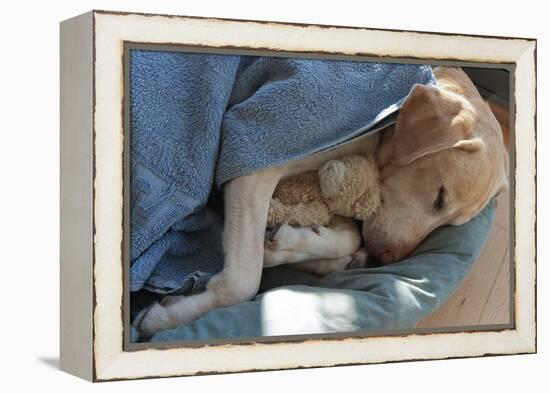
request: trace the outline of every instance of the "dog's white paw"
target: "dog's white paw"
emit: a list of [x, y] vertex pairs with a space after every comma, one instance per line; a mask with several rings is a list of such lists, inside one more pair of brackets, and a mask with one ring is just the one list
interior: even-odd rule
[[[147, 308], [141, 311], [136, 317], [133, 324], [141, 337], [149, 338], [159, 331], [175, 327], [175, 322], [168, 309], [165, 305], [156, 302]], [[171, 299], [176, 297], [167, 297]]]
[[300, 240], [300, 232], [305, 228], [295, 227], [285, 224], [283, 224], [273, 229], [266, 231], [264, 242], [264, 248], [270, 250], [274, 251], [281, 250], [292, 250]]
[[368, 263], [368, 254], [365, 248], [363, 247], [362, 247], [353, 254], [351, 256], [351, 261], [347, 264], [345, 269], [348, 270], [353, 269], [366, 268]]

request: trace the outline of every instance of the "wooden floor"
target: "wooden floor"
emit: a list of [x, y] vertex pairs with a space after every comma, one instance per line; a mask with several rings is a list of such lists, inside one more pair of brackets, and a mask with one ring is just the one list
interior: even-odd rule
[[509, 238], [510, 234], [509, 227], [509, 192], [499, 195], [492, 228], [483, 251], [468, 276], [446, 302], [430, 316], [419, 323], [418, 327], [426, 328], [483, 325], [506, 324], [510, 322], [510, 251]]

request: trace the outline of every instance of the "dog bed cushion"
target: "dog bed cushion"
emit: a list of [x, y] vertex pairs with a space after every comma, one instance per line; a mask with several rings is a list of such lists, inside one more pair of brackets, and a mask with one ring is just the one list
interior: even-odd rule
[[157, 333], [151, 338], [152, 342], [209, 339], [352, 332], [385, 333], [414, 328], [417, 323], [435, 310], [446, 300], [468, 273], [479, 256], [491, 227], [495, 205], [494, 198], [477, 216], [461, 226], [444, 226], [433, 231], [407, 259], [395, 264], [376, 268], [349, 270], [330, 274], [322, 278], [309, 274], [292, 271], [283, 267], [265, 268], [262, 284], [264, 292], [251, 301], [212, 311], [191, 324]]

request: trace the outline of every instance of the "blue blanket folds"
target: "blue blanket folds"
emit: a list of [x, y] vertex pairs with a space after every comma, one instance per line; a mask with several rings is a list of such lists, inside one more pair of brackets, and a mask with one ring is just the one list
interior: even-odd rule
[[223, 252], [221, 242], [223, 219], [207, 203], [215, 182], [218, 188], [232, 178], [316, 152], [349, 140], [363, 133], [397, 110], [415, 83], [430, 84], [436, 83], [430, 67], [421, 65], [384, 64], [366, 62], [201, 54], [158, 51], [132, 50], [130, 62], [131, 218], [130, 275], [131, 291], [145, 289], [159, 293], [193, 294], [201, 291], [209, 278], [223, 268]]

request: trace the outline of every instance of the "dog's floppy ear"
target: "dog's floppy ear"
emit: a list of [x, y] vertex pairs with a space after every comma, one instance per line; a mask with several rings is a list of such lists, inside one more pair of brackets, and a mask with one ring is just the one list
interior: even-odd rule
[[456, 148], [468, 151], [477, 151], [483, 146], [483, 140], [473, 136], [474, 120], [473, 110], [466, 101], [452, 94], [444, 93], [435, 86], [415, 85], [403, 105], [398, 115], [391, 141], [392, 153], [392, 163], [399, 166], [404, 166], [423, 156], [450, 148]]

